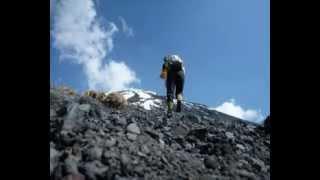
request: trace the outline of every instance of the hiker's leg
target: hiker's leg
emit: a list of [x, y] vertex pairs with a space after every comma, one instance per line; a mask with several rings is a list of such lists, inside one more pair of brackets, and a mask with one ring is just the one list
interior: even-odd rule
[[184, 74], [182, 73], [178, 73], [178, 75], [176, 81], [176, 93], [177, 103], [177, 107], [176, 111], [179, 112], [181, 112], [182, 106], [183, 95], [184, 79]]
[[171, 113], [173, 108], [173, 104], [174, 92], [175, 87], [174, 82], [173, 76], [172, 75], [168, 75], [167, 82], [166, 80], [167, 92], [167, 101], [168, 113]]

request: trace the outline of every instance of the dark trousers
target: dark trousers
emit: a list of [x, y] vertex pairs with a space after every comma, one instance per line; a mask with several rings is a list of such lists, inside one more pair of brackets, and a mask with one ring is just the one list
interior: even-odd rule
[[183, 93], [183, 89], [184, 85], [185, 76], [183, 71], [174, 72], [170, 72], [169, 70], [166, 82], [167, 94], [167, 102], [173, 102], [174, 96], [174, 94], [176, 98], [178, 94]]

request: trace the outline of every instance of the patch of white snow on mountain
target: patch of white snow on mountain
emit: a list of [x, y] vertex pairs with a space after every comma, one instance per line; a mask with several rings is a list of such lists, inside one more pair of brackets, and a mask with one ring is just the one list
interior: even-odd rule
[[[145, 91], [140, 89], [130, 88], [131, 89], [127, 89], [120, 92], [120, 94], [124, 96], [127, 100], [137, 95], [139, 98], [138, 102], [134, 102], [131, 104], [136, 105], [137, 105], [147, 110], [151, 110], [153, 108], [159, 108], [162, 104], [163, 103], [161, 99], [157, 99], [151, 96], [158, 94], [152, 91]], [[112, 91], [104, 93], [107, 95]]]
[[193, 104], [192, 104], [188, 102], [182, 101], [182, 102], [186, 107], [191, 108], [192, 108]]
[[157, 95], [157, 93], [152, 91], [145, 91], [145, 92], [150, 94]]
[[140, 89], [137, 89], [131, 88], [126, 91], [130, 91], [137, 94], [138, 95], [140, 99], [146, 99], [151, 98], [151, 94], [150, 96], [147, 92], [149, 91], [144, 91]]
[[140, 98], [145, 99], [151, 98], [152, 97], [148, 94], [142, 91], [136, 91], [136, 92]]
[[147, 110], [151, 110], [153, 108], [151, 107], [158, 108], [159, 108], [162, 103], [162, 101], [158, 99], [148, 99], [146, 100], [141, 100], [138, 102], [133, 103], [131, 104], [137, 105]]
[[147, 110], [151, 110], [151, 107], [159, 107], [159, 105], [155, 103], [155, 100], [147, 100], [141, 104], [142, 107]]
[[121, 96], [122, 94], [126, 100], [130, 99], [131, 98], [135, 95], [135, 93], [131, 91], [123, 91], [125, 92], [121, 92]]

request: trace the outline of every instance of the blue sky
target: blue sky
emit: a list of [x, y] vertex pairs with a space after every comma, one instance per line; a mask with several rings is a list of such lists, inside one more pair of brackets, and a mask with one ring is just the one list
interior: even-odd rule
[[[93, 1], [94, 5], [90, 10], [96, 13], [95, 20], [103, 30], [111, 32], [114, 25], [113, 34], [107, 37], [112, 40], [112, 48], [106, 43], [110, 49], [105, 56], [99, 55], [103, 64], [107, 64], [114, 60], [114, 62], [122, 62], [124, 66], [109, 65], [106, 69], [113, 72], [117, 70], [110, 81], [115, 81], [117, 76], [125, 78], [123, 74], [134, 77], [130, 79], [122, 79], [126, 87], [132, 87], [155, 91], [160, 94], [165, 94], [164, 83], [159, 77], [163, 56], [169, 54], [179, 54], [185, 62], [186, 72], [186, 78], [184, 95], [186, 100], [202, 103], [212, 107], [220, 107], [232, 104], [234, 109], [241, 108], [242, 111], [254, 110], [264, 116], [270, 113], [270, 62], [269, 1], [245, 0], [246, 1], [232, 0], [225, 1], [221, 0], [169, 0], [159, 1], [141, 0], [137, 1], [127, 0], [100, 0]], [[51, 65], [50, 69], [51, 81], [57, 84], [66, 84], [82, 92], [89, 88], [88, 79], [89, 70], [85, 70], [83, 63], [74, 59], [79, 57], [68, 58], [68, 52], [82, 43], [65, 43], [67, 33], [60, 39], [61, 43], [54, 43], [62, 30], [73, 32], [75, 28], [56, 28], [55, 20], [52, 20], [51, 26], [53, 30], [51, 38]], [[81, 16], [81, 10], [73, 12], [75, 8], [84, 9], [88, 4], [70, 6], [66, 3], [64, 9], [56, 5], [58, 1], [52, 0], [52, 16], [59, 15], [60, 20], [76, 14]], [[71, 38], [71, 41], [84, 37], [86, 33], [79, 33], [79, 35]], [[131, 73], [124, 73], [128, 68]], [[74, 22], [82, 21], [81, 17]], [[81, 54], [81, 49], [76, 53]], [[67, 0], [71, 4], [73, 0]], [[72, 51], [71, 56], [76, 55]], [[98, 45], [101, 40], [97, 40]], [[80, 3], [83, 1], [74, 1]]]

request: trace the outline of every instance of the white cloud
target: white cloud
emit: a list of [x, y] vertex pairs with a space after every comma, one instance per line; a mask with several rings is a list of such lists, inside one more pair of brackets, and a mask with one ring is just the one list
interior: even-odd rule
[[107, 63], [103, 63], [113, 49], [114, 45], [113, 38], [115, 33], [119, 31], [118, 27], [112, 22], [105, 25], [99, 22], [93, 0], [65, 0], [61, 1], [55, 1], [54, 16], [54, 20], [52, 33], [55, 47], [59, 48], [60, 54], [60, 58], [82, 65], [88, 80], [89, 89], [108, 90], [119, 90], [124, 88], [128, 88], [131, 84], [139, 81], [134, 72], [123, 62], [118, 62], [109, 58]]
[[[116, 90], [127, 89], [132, 82], [139, 82], [141, 81], [136, 78], [135, 72], [129, 69], [129, 67], [123, 62], [118, 62], [111, 60], [109, 63], [104, 65], [100, 72], [93, 71], [91, 70], [96, 70], [95, 66], [97, 64], [93, 63], [87, 66], [85, 70], [88, 74], [92, 74], [89, 79], [89, 87], [96, 87], [96, 89], [101, 89]], [[103, 74], [103, 76], [100, 75]]]
[[130, 27], [128, 25], [124, 18], [120, 16], [119, 18], [121, 22], [122, 26], [122, 30], [127, 36], [132, 37], [134, 36], [133, 29]]
[[255, 110], [251, 109], [245, 109], [239, 105], [237, 105], [234, 99], [230, 99], [230, 100], [225, 102], [218, 106], [214, 108], [210, 108], [219, 111], [232, 116], [238, 117], [238, 118], [250, 121], [257, 122], [261, 122], [264, 120], [264, 116], [262, 115], [260, 111]]

